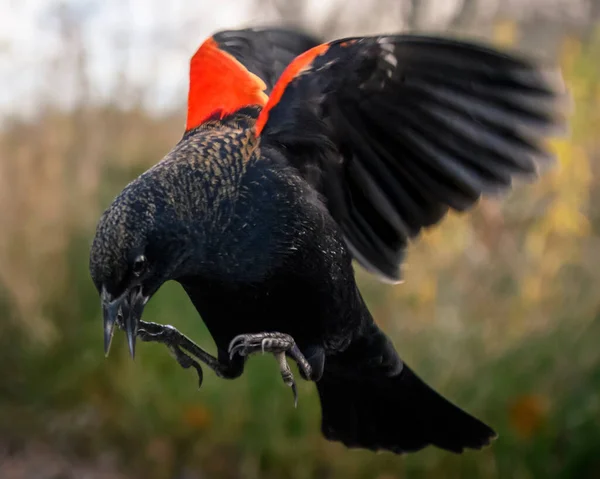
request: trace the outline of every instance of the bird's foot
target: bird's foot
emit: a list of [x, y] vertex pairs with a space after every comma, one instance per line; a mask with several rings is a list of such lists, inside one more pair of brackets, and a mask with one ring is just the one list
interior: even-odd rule
[[295, 408], [297, 405], [297, 390], [293, 374], [287, 362], [286, 354], [296, 361], [304, 377], [309, 378], [311, 377], [312, 370], [311, 366], [302, 353], [291, 336], [283, 333], [275, 332], [264, 332], [262, 333], [246, 334], [238, 335], [230, 342], [228, 350], [231, 360], [235, 354], [246, 357], [254, 353], [260, 352], [273, 354], [277, 360], [279, 365], [282, 378], [285, 384], [291, 388], [294, 396], [294, 400]]
[[193, 367], [197, 371], [199, 382], [199, 388], [202, 384], [203, 380], [203, 371], [198, 359], [203, 362], [209, 367], [218, 373], [220, 366], [219, 361], [172, 326], [149, 322], [141, 321], [140, 319], [137, 335], [142, 341], [149, 342], [158, 342], [166, 345], [174, 356], [179, 364], [186, 369]]

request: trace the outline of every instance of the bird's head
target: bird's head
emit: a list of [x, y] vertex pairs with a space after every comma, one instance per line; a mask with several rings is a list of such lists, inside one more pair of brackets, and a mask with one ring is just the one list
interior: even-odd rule
[[126, 330], [130, 352], [134, 356], [137, 329], [144, 307], [150, 298], [165, 282], [180, 275], [185, 256], [191, 252], [184, 243], [187, 235], [180, 230], [183, 222], [176, 220], [177, 212], [170, 206], [167, 195], [148, 178], [135, 180], [119, 195], [104, 213], [99, 221], [90, 254], [90, 270], [92, 278], [101, 298], [104, 320], [105, 353], [108, 354], [114, 330], [116, 324]]

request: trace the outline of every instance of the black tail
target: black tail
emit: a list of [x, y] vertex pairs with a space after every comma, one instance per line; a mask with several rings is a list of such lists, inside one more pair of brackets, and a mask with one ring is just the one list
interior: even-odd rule
[[348, 350], [338, 356], [326, 358], [324, 375], [317, 383], [322, 409], [322, 432], [327, 439], [341, 442], [349, 447], [357, 447], [375, 450], [385, 449], [397, 453], [416, 451], [431, 445], [457, 453], [466, 448], [478, 449], [488, 444], [497, 435], [491, 428], [451, 403], [433, 390], [401, 362], [389, 339], [373, 324], [368, 333], [352, 344]]

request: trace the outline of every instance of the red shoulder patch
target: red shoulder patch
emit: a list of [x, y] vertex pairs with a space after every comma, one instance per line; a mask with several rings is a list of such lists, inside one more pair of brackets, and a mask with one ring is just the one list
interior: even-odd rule
[[262, 79], [245, 68], [235, 57], [221, 50], [215, 40], [211, 37], [204, 42], [193, 56], [190, 63], [190, 79], [186, 131], [195, 128], [217, 113], [220, 119], [244, 107], [254, 105], [263, 106], [267, 104], [268, 97], [265, 92], [266, 86]]
[[268, 119], [270, 110], [280, 101], [286, 88], [292, 80], [305, 70], [309, 68], [315, 58], [326, 52], [329, 48], [329, 44], [321, 44], [301, 54], [292, 61], [284, 71], [274, 87], [268, 101], [260, 113], [255, 126], [256, 136], [259, 136]]

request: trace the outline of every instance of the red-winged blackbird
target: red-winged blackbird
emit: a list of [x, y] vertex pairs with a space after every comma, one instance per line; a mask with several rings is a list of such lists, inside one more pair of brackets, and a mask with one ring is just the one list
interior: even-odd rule
[[[167, 344], [183, 367], [195, 367], [202, 381], [201, 361], [225, 379], [241, 376], [247, 355], [262, 350], [275, 354], [285, 383], [296, 388], [285, 356], [295, 359], [304, 378], [316, 382], [321, 402], [323, 435], [349, 446], [402, 452], [419, 450], [429, 444], [454, 452], [485, 446], [496, 433], [434, 392], [401, 361], [389, 339], [374, 322], [355, 284], [352, 259], [387, 281], [399, 281], [399, 269], [409, 240], [440, 220], [449, 209], [464, 211], [483, 195], [506, 191], [515, 177], [532, 177], [552, 159], [542, 143], [565, 125], [565, 95], [559, 72], [540, 68], [528, 60], [468, 42], [414, 35], [395, 35], [349, 38], [322, 44], [303, 34], [283, 29], [248, 29], [216, 33], [199, 48], [191, 62], [187, 127], [182, 139], [164, 159], [129, 184], [101, 216], [91, 251], [90, 270], [103, 304], [106, 353], [116, 324], [126, 331], [132, 356], [136, 338]], [[150, 297], [169, 279], [180, 282], [210, 331], [219, 352], [215, 358], [172, 327], [141, 321], [142, 309]]]

